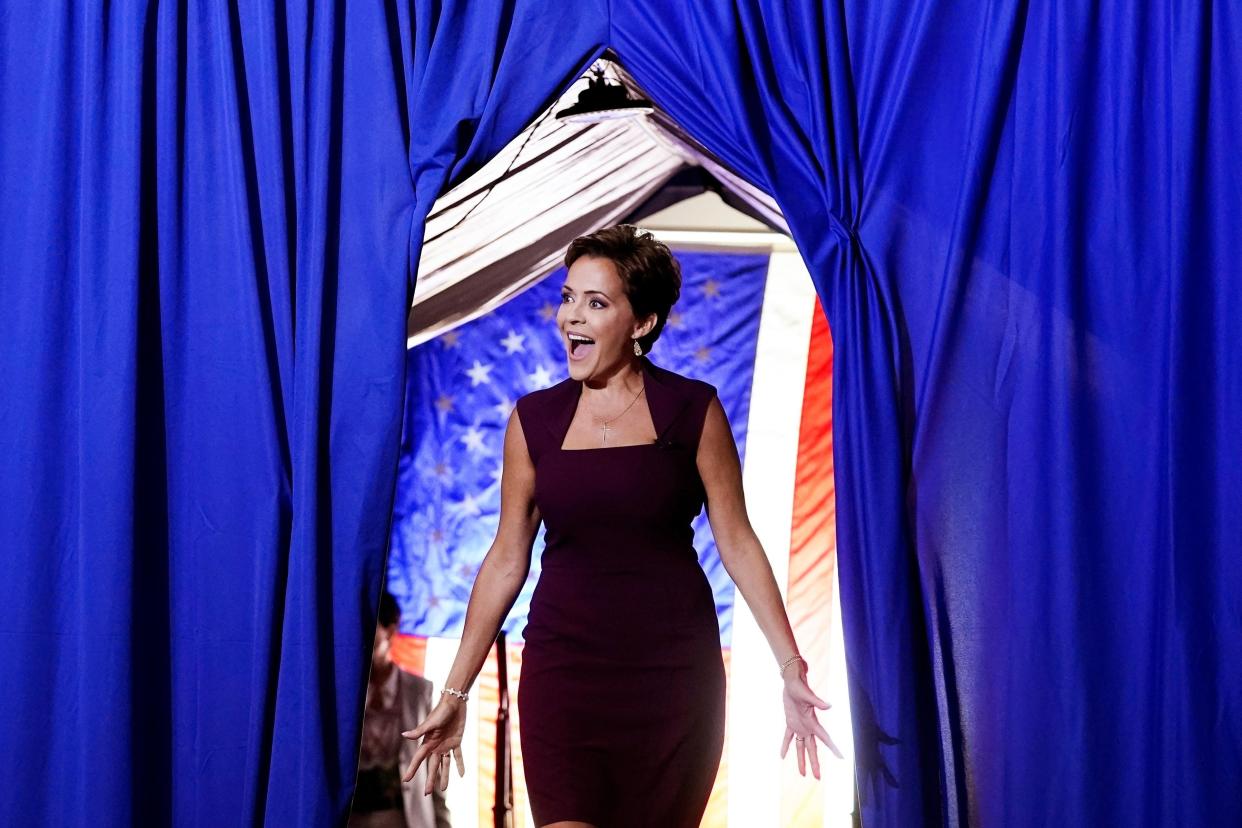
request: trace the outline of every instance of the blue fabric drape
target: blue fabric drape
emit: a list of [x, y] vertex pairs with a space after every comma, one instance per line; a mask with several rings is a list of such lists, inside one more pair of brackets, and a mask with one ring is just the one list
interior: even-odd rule
[[754, 2], [685, 4], [674, 14], [651, 15], [641, 2], [614, 2], [613, 44], [630, 73], [679, 124], [732, 167], [776, 197], [810, 271], [834, 333], [834, 439], [837, 486], [838, 553], [860, 801], [865, 823], [898, 826], [933, 824], [939, 820], [937, 720], [914, 551], [903, 512], [908, 453], [903, 417], [902, 319], [894, 286], [861, 248], [857, 232], [863, 182], [850, 51], [845, 41], [846, 22], [842, 10], [812, 2]]
[[425, 214], [443, 185], [491, 157], [581, 71], [602, 45], [606, 12], [588, 4], [390, 2], [381, 3], [157, 4], [9, 4], [0, 16], [0, 296], [4, 344], [0, 354], [0, 606], [8, 608], [0, 622], [0, 823], [7, 825], [249, 824], [325, 826], [343, 817], [353, 788], [366, 669], [386, 545], [401, 426], [405, 315]]
[[729, 164], [779, 199], [834, 328], [840, 570], [864, 820], [869, 825], [1239, 825], [1242, 764], [1242, 383], [1242, 272], [1230, 243], [1242, 224], [1242, 176], [1231, 145], [1242, 129], [1238, 85], [1242, 21], [1233, 5], [890, 2], [830, 4], [800, 0], [599, 0], [561, 4], [500, 0], [186, 6], [133, 1], [91, 7], [9, 4], [0, 19], [0, 547], [6, 574], [0, 581], [0, 823], [326, 824], [341, 816], [351, 793], [368, 644], [387, 534], [401, 423], [404, 311], [430, 200], [500, 148], [607, 43], [671, 116]]
[[1242, 128], [1239, 92], [1242, 19], [1230, 4], [1081, 4], [823, 3], [806, 0], [738, 0], [660, 8], [642, 0], [615, 0], [611, 41], [629, 71], [675, 119], [719, 156], [777, 198], [809, 266], [834, 332], [836, 460], [840, 573], [863, 820], [866, 825], [1242, 825], [1242, 699], [1242, 501], [1242, 270], [1229, 243], [1242, 225], [1242, 172], [1229, 147]]

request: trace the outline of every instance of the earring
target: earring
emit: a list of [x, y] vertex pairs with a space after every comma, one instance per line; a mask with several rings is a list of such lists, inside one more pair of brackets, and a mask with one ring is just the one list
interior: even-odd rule
[[636, 356], [641, 356], [643, 352], [640, 343], [636, 338], [632, 340], [633, 347], [633, 351]]

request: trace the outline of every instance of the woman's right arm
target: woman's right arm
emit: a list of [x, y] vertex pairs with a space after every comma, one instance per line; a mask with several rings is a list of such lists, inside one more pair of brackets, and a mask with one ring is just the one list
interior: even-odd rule
[[497, 534], [478, 571], [468, 603], [461, 643], [446, 680], [446, 686], [465, 691], [473, 684], [489, 653], [503, 623], [529, 573], [533, 544], [541, 519], [534, 497], [535, 471], [527, 447], [516, 406], [510, 415], [504, 439], [501, 484], [500, 518]]
[[[461, 643], [446, 680], [447, 686], [466, 692], [474, 682], [529, 572], [532, 547], [541, 517], [534, 500], [535, 473], [516, 408], [511, 413], [505, 434], [502, 465], [500, 519], [496, 537], [486, 555], [476, 577], [468, 604]], [[441, 757], [430, 762], [423, 794], [429, 794], [433, 788], [446, 789], [448, 780], [447, 756], [451, 753], [456, 759], [459, 775], [466, 773], [460, 744], [466, 722], [464, 701], [443, 693], [431, 713], [415, 728], [402, 734], [406, 738], [421, 741], [402, 780], [407, 782], [414, 777], [423, 761], [434, 752]]]

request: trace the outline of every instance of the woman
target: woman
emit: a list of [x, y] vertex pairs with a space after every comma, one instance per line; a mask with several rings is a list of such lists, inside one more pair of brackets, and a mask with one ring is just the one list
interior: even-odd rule
[[425, 792], [448, 785], [450, 755], [464, 774], [461, 746], [469, 689], [528, 573], [533, 541], [541, 521], [547, 526], [540, 581], [532, 597], [518, 698], [521, 741], [531, 808], [540, 828], [673, 827], [699, 825], [722, 754], [725, 682], [713, 596], [692, 544], [691, 521], [705, 504], [720, 556], [772, 648], [784, 681], [786, 725], [781, 756], [794, 740], [801, 774], [807, 760], [819, 778], [816, 736], [840, 756], [814, 712], [829, 706], [811, 692], [774, 576], [746, 515], [737, 449], [714, 386], [658, 367], [646, 358], [680, 293], [680, 268], [666, 246], [628, 224], [575, 239], [565, 255], [568, 271], [556, 320], [565, 347], [570, 378], [520, 398], [505, 433], [499, 531], [481, 566], [469, 601], [462, 641], [438, 705], [406, 738], [423, 739], [405, 775], [410, 779], [424, 760], [431, 762]]

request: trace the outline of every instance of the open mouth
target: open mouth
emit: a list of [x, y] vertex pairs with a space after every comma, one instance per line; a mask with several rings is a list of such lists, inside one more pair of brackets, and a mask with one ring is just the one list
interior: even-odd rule
[[584, 359], [589, 356], [596, 346], [595, 340], [580, 334], [574, 333], [567, 334], [569, 353], [570, 359], [577, 360]]

